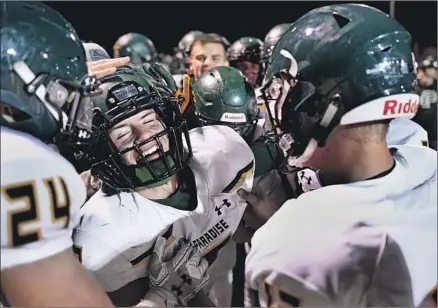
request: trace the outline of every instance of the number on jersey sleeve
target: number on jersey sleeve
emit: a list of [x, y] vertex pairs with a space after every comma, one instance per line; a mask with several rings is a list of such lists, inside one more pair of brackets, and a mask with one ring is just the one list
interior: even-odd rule
[[[1, 193], [6, 200], [11, 204], [20, 202], [24, 205], [6, 212], [7, 217], [6, 221], [8, 238], [7, 243], [8, 247], [17, 247], [41, 240], [43, 230], [39, 227], [32, 230], [23, 231], [23, 227], [30, 223], [41, 221], [40, 211], [42, 206], [47, 206], [40, 203], [38, 194], [37, 183], [33, 180], [22, 182], [9, 184], [1, 186]], [[70, 198], [66, 184], [62, 177], [51, 177], [43, 180], [43, 184], [47, 191], [49, 196], [49, 205], [51, 216], [51, 221], [54, 223], [63, 222], [64, 228], [68, 227], [70, 220]]]

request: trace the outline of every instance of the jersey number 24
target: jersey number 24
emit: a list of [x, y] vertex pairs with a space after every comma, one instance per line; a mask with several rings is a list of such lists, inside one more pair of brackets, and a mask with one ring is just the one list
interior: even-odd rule
[[11, 204], [20, 202], [24, 205], [16, 209], [10, 210], [6, 213], [7, 217], [6, 224], [7, 222], [8, 247], [15, 247], [39, 241], [42, 236], [42, 231], [41, 226], [28, 231], [23, 230], [24, 225], [31, 223], [40, 222], [41, 218], [40, 212], [42, 207], [49, 207], [50, 214], [52, 223], [62, 222], [65, 229], [68, 225], [70, 220], [70, 198], [66, 184], [62, 177], [55, 178], [51, 177], [42, 181], [48, 193], [49, 199], [49, 204], [41, 204], [38, 195], [39, 192], [35, 180], [33, 180], [1, 186], [1, 192], [4, 198]]

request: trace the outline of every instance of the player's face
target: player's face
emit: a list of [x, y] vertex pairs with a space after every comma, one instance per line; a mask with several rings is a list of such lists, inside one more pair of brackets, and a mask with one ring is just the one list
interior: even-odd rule
[[[120, 152], [132, 147], [133, 145], [142, 143], [144, 141], [160, 133], [165, 129], [164, 124], [160, 120], [154, 110], [148, 109], [140, 112], [114, 125], [110, 130], [110, 138]], [[141, 151], [148, 161], [153, 160], [159, 157], [160, 154], [150, 155], [160, 149], [158, 143], [154, 139], [140, 146]], [[128, 165], [135, 165], [140, 155], [134, 149], [123, 154], [123, 158]], [[169, 140], [167, 135], [156, 138], [162, 147], [164, 152], [169, 151]]]
[[255, 85], [257, 81], [260, 71], [260, 65], [256, 63], [253, 63], [248, 61], [244, 61], [240, 64], [239, 68], [245, 76], [250, 84]]
[[318, 169], [329, 175], [337, 176], [337, 161], [343, 157], [339, 157], [340, 152], [336, 149], [340, 148], [340, 144], [345, 141], [344, 131], [342, 126], [337, 126], [330, 135], [324, 147], [316, 147], [313, 153], [308, 160], [305, 165], [313, 168]]
[[425, 71], [425, 75], [431, 78], [437, 78], [437, 69], [432, 67], [433, 68], [426, 68]]
[[203, 45], [201, 44], [195, 44], [192, 49], [191, 54], [191, 67], [197, 67], [201, 66], [202, 68], [201, 73], [209, 70], [212, 68], [219, 66], [227, 66], [229, 65], [223, 45], [216, 43], [207, 43]]

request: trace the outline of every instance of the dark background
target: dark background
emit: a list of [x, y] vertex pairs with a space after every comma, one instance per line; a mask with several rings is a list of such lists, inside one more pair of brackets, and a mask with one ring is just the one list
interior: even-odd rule
[[[281, 23], [291, 22], [313, 8], [339, 2], [269, 1], [153, 1], [65, 1], [50, 1], [46, 3], [61, 12], [73, 25], [82, 39], [86, 41], [93, 41], [103, 46], [111, 53], [112, 47], [119, 36], [129, 32], [136, 32], [141, 33], [151, 38], [159, 52], [170, 53], [184, 34], [192, 30], [199, 30], [205, 32], [216, 32], [226, 37], [231, 43], [243, 36], [254, 36], [263, 39], [267, 32], [275, 25]], [[428, 46], [437, 46], [437, 1], [397, 1], [395, 11], [395, 18], [413, 35], [413, 42], [418, 42], [421, 49]], [[389, 14], [390, 1], [362, 1]]]

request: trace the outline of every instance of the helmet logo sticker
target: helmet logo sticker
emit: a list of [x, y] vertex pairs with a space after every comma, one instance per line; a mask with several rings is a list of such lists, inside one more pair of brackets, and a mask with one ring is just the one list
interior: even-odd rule
[[108, 57], [104, 52], [104, 51], [97, 49], [93, 49], [89, 51], [90, 60], [95, 61], [103, 59], [107, 59]]
[[240, 123], [244, 123], [247, 121], [246, 116], [244, 113], [230, 113], [226, 112], [224, 114], [223, 112], [221, 119], [219, 120], [223, 122]]

